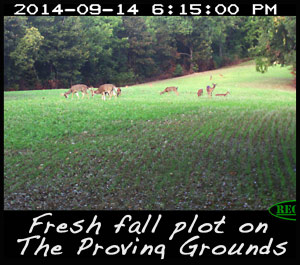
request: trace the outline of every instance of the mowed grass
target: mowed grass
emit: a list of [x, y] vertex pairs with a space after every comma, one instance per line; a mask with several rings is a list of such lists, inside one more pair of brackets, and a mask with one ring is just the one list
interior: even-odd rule
[[[256, 73], [253, 63], [245, 63], [240, 65], [178, 78], [123, 88], [119, 98], [103, 101], [99, 95], [91, 99], [66, 99], [60, 95], [67, 90], [54, 90], [11, 92], [4, 92], [4, 209], [89, 209], [93, 210], [114, 209], [152, 210], [157, 209], [210, 209], [267, 209], [273, 204], [281, 201], [296, 199], [296, 93], [290, 86], [293, 77], [287, 68], [273, 67], [265, 74]], [[227, 97], [208, 99], [205, 87], [217, 83], [214, 94], [231, 91]], [[162, 95], [158, 93], [168, 86], [178, 86], [179, 96], [172, 93]], [[204, 89], [204, 95], [199, 99], [196, 94], [199, 87]]]

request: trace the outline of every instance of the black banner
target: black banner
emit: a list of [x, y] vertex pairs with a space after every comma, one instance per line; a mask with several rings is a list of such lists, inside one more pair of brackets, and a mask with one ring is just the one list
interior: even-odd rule
[[110, 16], [296, 16], [296, 5], [288, 2], [279, 3], [275, 2], [264, 3], [263, 1], [231, 2], [226, 1], [214, 2], [209, 1], [203, 2], [203, 1], [167, 3], [157, 1], [153, 4], [149, 3], [141, 3], [141, 1], [120, 2], [102, 1], [82, 1], [62, 2], [52, 1], [48, 3], [31, 1], [32, 2], [19, 1], [15, 1], [4, 4], [4, 15], [29, 16]]
[[7, 260], [17, 259], [21, 262], [28, 260], [34, 261], [47, 260], [59, 260], [63, 258], [75, 258], [82, 261], [88, 258], [92, 260], [106, 260], [113, 261], [119, 258], [123, 261], [131, 260], [176, 261], [200, 262], [204, 259], [238, 259], [245, 258], [254, 260], [258, 258], [284, 260], [288, 258], [296, 258], [296, 222], [276, 218], [266, 211], [68, 211], [4, 211], [4, 255]]

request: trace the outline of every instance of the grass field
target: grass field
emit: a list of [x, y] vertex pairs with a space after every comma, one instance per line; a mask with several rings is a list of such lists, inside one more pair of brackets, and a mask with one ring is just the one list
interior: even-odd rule
[[[4, 92], [4, 209], [98, 209], [131, 209], [135, 210], [174, 209], [267, 209], [273, 204], [281, 201], [296, 199], [296, 92], [290, 85], [293, 78], [288, 69], [277, 66], [270, 68], [266, 74], [257, 73], [253, 64], [249, 62], [240, 65], [187, 76], [123, 88], [121, 97], [103, 101], [99, 95], [91, 99], [64, 98], [60, 94], [66, 90]], [[208, 99], [205, 87], [217, 82], [214, 94], [228, 91], [232, 93], [226, 97]], [[179, 96], [172, 93], [162, 95], [158, 93], [168, 86], [178, 86]], [[204, 95], [199, 99], [196, 93], [199, 88], [205, 89]]]

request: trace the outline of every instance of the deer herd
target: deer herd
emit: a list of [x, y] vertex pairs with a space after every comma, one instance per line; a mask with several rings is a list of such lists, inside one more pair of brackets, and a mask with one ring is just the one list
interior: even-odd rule
[[113, 95], [115, 96], [119, 96], [121, 93], [121, 89], [112, 84], [106, 84], [102, 85], [97, 89], [95, 90], [94, 91], [92, 86], [88, 86], [83, 84], [75, 84], [77, 85], [73, 85], [66, 93], [62, 94], [66, 98], [68, 98], [68, 95], [72, 93], [72, 100], [75, 93], [79, 99], [78, 91], [82, 93], [82, 97], [83, 99], [85, 95], [87, 95], [89, 99], [89, 96], [88, 91], [90, 91], [92, 95], [92, 97], [96, 94], [100, 94], [102, 95], [102, 99], [105, 100], [106, 95], [109, 95], [110, 99]]
[[[159, 93], [162, 94], [169, 92], [173, 92], [171, 91], [175, 92], [178, 96], [179, 95], [178, 91], [178, 87], [169, 87], [165, 88], [162, 92]], [[216, 86], [217, 85], [213, 83], [212, 86], [213, 87], [207, 86], [206, 91], [207, 89], [207, 93], [210, 98], [212, 97], [212, 94]], [[197, 92], [198, 97], [202, 96], [203, 94], [203, 89], [199, 89]], [[228, 91], [224, 94], [215, 94], [215, 96], [224, 96], [224, 97], [228, 95], [229, 94], [231, 93]]]
[[[87, 95], [89, 99], [89, 95], [88, 91], [90, 91], [92, 96], [92, 97], [96, 94], [100, 94], [102, 95], [102, 99], [105, 100], [107, 95], [108, 95], [111, 100], [112, 96], [119, 97], [121, 94], [121, 88], [116, 86], [112, 84], [105, 84], [101, 85], [98, 89], [94, 90], [92, 86], [88, 86], [83, 84], [76, 84], [71, 87], [68, 91], [63, 94], [60, 95], [63, 95], [67, 99], [69, 94], [72, 94], [72, 99], [74, 94], [76, 94], [79, 99], [78, 91], [82, 93], [82, 98], [84, 98], [86, 94]], [[165, 93], [172, 92], [177, 93], [175, 94], [179, 95], [178, 91], [178, 87], [172, 86], [173, 87], [168, 87], [163, 90], [160, 94], [161, 95]], [[212, 87], [207, 85], [206, 90], [209, 98], [211, 98], [216, 85], [214, 82], [212, 85]], [[198, 97], [199, 97], [203, 95], [203, 89], [199, 89], [197, 93]], [[215, 94], [215, 96], [226, 96], [231, 93], [228, 91], [224, 94]]]

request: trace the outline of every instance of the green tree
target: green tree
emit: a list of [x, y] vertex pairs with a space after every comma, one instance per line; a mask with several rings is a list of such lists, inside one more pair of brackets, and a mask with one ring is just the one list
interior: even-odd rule
[[22, 75], [26, 78], [26, 81], [30, 83], [33, 80], [32, 75], [36, 80], [40, 80], [39, 79], [35, 66], [35, 62], [37, 58], [40, 47], [44, 38], [40, 33], [36, 27], [31, 27], [26, 29], [26, 33], [24, 37], [20, 39], [16, 48], [12, 53], [11, 51], [11, 56], [14, 60], [16, 66], [18, 66], [20, 70]]
[[126, 52], [124, 54], [124, 48], [126, 51], [127, 44], [127, 37], [123, 38], [119, 36], [119, 32], [122, 31], [122, 17], [113, 17], [109, 16], [107, 17], [82, 17], [82, 27], [86, 34], [86, 38], [89, 40], [86, 47], [89, 51], [89, 57], [82, 69], [84, 77], [87, 83], [91, 83], [95, 85], [108, 82], [113, 82], [117, 81], [118, 83], [122, 81], [122, 79], [118, 78], [120, 74], [127, 70], [126, 63], [127, 61]]
[[252, 28], [252, 24], [248, 22], [249, 17], [232, 17], [213, 17], [212, 24], [212, 41], [213, 57], [215, 62], [216, 68], [230, 63], [241, 58], [248, 57], [248, 49], [250, 46], [248, 38], [247, 40], [248, 33]]
[[169, 73], [173, 73], [176, 63], [177, 58], [177, 54], [176, 39], [172, 35], [169, 29], [168, 24], [168, 17], [162, 16], [151, 16], [146, 18], [146, 22], [147, 28], [152, 38], [153, 44], [153, 48], [154, 52], [152, 57], [155, 63], [155, 74], [160, 75], [165, 72]]
[[133, 71], [141, 80], [145, 77], [150, 77], [155, 71], [155, 64], [153, 58], [154, 53], [153, 45], [153, 41], [151, 35], [148, 31], [145, 21], [144, 17], [123, 17], [124, 36], [128, 37], [128, 41], [129, 45], [127, 54], [128, 62], [127, 62], [129, 69]]
[[21, 75], [19, 68], [15, 65], [14, 58], [11, 57], [11, 53], [15, 50], [21, 38], [25, 35], [27, 26], [27, 17], [19, 16], [5, 16], [4, 19], [4, 84], [5, 88], [13, 88], [18, 89], [19, 84], [18, 83], [20, 79]]
[[208, 64], [212, 57], [211, 42], [211, 19], [204, 17], [196, 17], [188, 16], [186, 17], [169, 17], [168, 23], [169, 29], [176, 40], [177, 44], [177, 52], [179, 56], [183, 56], [188, 58], [188, 71], [193, 72], [195, 62], [201, 63], [204, 68], [206, 64]]
[[85, 47], [87, 47], [88, 40], [82, 28], [80, 17], [74, 17], [72, 16], [68, 17], [60, 16], [56, 17], [30, 17], [31, 24], [39, 28], [40, 32], [45, 38], [42, 46], [40, 47], [41, 51], [38, 59], [39, 69], [44, 70], [42, 74], [45, 78], [50, 79], [58, 80], [67, 87], [75, 83], [82, 81], [82, 77], [81, 68], [85, 63], [89, 55], [89, 50]]
[[296, 72], [296, 17], [280, 17], [276, 16], [274, 17], [258, 17], [256, 20], [257, 24], [259, 24], [258, 31], [257, 45], [250, 48], [251, 54], [256, 57], [256, 67], [257, 71], [263, 72], [267, 71], [268, 67], [274, 64], [288, 65], [292, 66], [294, 72]]

